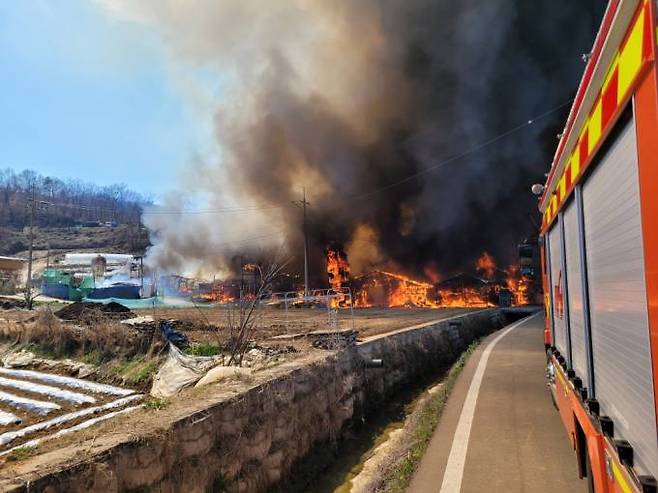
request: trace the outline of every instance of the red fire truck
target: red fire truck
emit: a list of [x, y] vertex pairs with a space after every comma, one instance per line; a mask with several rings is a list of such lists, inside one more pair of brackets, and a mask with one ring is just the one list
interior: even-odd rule
[[658, 474], [657, 393], [658, 385], [658, 74], [656, 63], [658, 33], [656, 26], [657, 0], [610, 0], [563, 134], [539, 205], [543, 215], [541, 237], [543, 278], [547, 319], [545, 337], [548, 359], [549, 385], [577, 457], [580, 474], [588, 479], [590, 490], [599, 493], [656, 492]]

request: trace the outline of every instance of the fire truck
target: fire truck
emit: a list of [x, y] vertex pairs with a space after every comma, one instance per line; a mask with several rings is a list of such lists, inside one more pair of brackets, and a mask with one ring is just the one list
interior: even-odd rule
[[658, 0], [610, 0], [583, 76], [540, 199], [542, 276], [546, 310], [545, 341], [547, 352], [549, 386], [577, 458], [581, 478], [586, 477], [591, 491], [599, 493], [656, 492], [658, 474], [657, 393], [658, 383], [658, 74], [656, 65]]

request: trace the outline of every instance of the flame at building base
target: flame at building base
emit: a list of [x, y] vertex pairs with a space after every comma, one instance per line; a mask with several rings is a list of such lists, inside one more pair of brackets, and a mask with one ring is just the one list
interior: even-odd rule
[[[464, 308], [484, 308], [498, 306], [515, 306], [528, 304], [528, 281], [520, 275], [520, 268], [513, 266], [506, 271], [498, 270], [492, 257], [485, 253], [477, 260], [476, 267], [485, 277], [462, 273], [452, 278], [434, 284], [410, 278], [404, 275], [383, 270], [375, 270], [354, 278], [350, 278], [350, 267], [345, 254], [340, 248], [330, 247], [327, 251], [327, 270], [331, 287], [335, 289], [349, 287], [352, 292], [353, 306], [358, 308], [375, 307]], [[337, 302], [337, 306], [348, 306], [345, 302]]]

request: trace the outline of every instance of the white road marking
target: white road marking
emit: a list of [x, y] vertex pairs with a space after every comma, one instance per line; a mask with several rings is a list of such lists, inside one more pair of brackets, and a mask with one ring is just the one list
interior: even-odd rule
[[538, 312], [513, 324], [507, 328], [487, 345], [482, 354], [469, 388], [458, 422], [452, 444], [441, 487], [440, 493], [457, 493], [461, 491], [463, 475], [469, 440], [478, 396], [490, 354], [500, 340], [517, 327], [538, 316], [542, 312]]

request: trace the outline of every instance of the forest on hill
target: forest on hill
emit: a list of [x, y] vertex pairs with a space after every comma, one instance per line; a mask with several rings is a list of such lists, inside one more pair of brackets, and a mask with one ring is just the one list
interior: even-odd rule
[[41, 227], [57, 227], [90, 226], [107, 223], [139, 225], [143, 206], [151, 203], [148, 198], [130, 189], [124, 184], [101, 186], [73, 179], [64, 180], [54, 177], [42, 175], [30, 170], [25, 170], [17, 173], [12, 168], [0, 169], [0, 227], [19, 229], [29, 224], [31, 211], [30, 205], [34, 200], [35, 206], [34, 224]]

